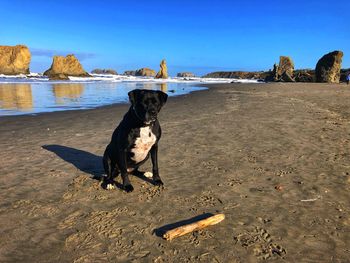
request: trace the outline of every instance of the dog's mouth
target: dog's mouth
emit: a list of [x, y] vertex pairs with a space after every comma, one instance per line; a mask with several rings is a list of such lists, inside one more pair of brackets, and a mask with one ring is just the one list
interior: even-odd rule
[[145, 121], [148, 122], [154, 122], [157, 118], [157, 114], [147, 112], [145, 115]]
[[151, 117], [145, 120], [144, 122], [145, 124], [149, 124], [155, 121], [156, 121], [157, 117], [155, 116], [153, 117]]

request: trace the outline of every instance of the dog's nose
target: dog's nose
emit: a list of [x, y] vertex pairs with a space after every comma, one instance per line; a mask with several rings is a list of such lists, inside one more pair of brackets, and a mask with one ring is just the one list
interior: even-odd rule
[[148, 112], [152, 115], [156, 115], [157, 111], [156, 113], [156, 110], [151, 110]]

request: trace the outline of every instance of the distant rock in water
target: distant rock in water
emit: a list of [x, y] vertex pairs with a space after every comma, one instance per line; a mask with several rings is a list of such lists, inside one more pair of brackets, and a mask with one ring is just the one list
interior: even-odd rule
[[194, 77], [196, 76], [192, 73], [190, 72], [180, 72], [182, 73], [177, 73], [177, 77], [189, 78]]
[[124, 71], [124, 75], [129, 76], [135, 76], [136, 75], [136, 71], [134, 70], [126, 70], [128, 71]]
[[0, 46], [0, 74], [10, 75], [25, 74], [29, 74], [29, 66], [31, 59], [31, 55], [29, 50], [26, 46], [22, 45], [18, 45], [14, 46]]
[[215, 72], [209, 73], [201, 77], [204, 78], [226, 78], [245, 79], [265, 79], [265, 77], [270, 73], [261, 71], [259, 72], [254, 72], [236, 71], [218, 71], [220, 72]]
[[316, 82], [338, 83], [339, 83], [340, 77], [340, 73], [342, 61], [343, 53], [342, 51], [334, 51], [332, 52], [327, 54], [322, 57], [317, 63], [315, 71], [316, 78]]
[[54, 55], [52, 64], [50, 68], [44, 72], [44, 75], [49, 77], [51, 79], [68, 79], [68, 76], [89, 77], [90, 75], [85, 71], [80, 63], [77, 58], [73, 55], [67, 55], [66, 57], [60, 56], [55, 56]]
[[135, 73], [135, 76], [142, 76], [153, 77], [157, 74], [156, 73], [154, 70], [147, 68], [140, 68], [142, 69], [138, 69]]
[[168, 78], [167, 67], [165, 59], [163, 59], [160, 64], [160, 70], [155, 77], [157, 79], [163, 78], [161, 79], [166, 79]]
[[273, 69], [270, 74], [270, 75], [266, 77], [266, 81], [274, 81], [291, 82], [295, 82], [295, 80], [293, 76], [294, 72], [294, 64], [291, 58], [287, 56], [280, 56], [279, 64], [274, 64]]
[[115, 70], [111, 69], [95, 69], [90, 72], [93, 74], [107, 74], [116, 75], [118, 74]]

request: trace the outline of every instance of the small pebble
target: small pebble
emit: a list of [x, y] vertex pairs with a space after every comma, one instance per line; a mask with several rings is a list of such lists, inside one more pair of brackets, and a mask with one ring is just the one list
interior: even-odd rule
[[281, 185], [276, 185], [275, 188], [276, 190], [281, 191], [283, 190], [283, 186]]

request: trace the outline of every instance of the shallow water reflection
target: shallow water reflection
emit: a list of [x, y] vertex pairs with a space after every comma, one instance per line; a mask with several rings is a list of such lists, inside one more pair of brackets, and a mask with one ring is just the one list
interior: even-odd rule
[[110, 83], [93, 82], [91, 83], [8, 83], [4, 84], [0, 83], [0, 116], [9, 115], [34, 114], [45, 112], [91, 108], [116, 103], [124, 103], [128, 101], [128, 97], [127, 93], [132, 90], [137, 88], [141, 89], [160, 90], [167, 92], [169, 96], [173, 96], [185, 94], [194, 91], [204, 89], [192, 83], [158, 83], [126, 82]]
[[71, 85], [73, 84], [60, 83], [62, 84], [53, 84], [53, 91], [56, 101], [57, 105], [63, 105], [67, 103], [67, 99], [73, 101], [79, 99], [82, 95], [84, 91], [84, 85], [82, 84], [77, 84]]
[[0, 84], [0, 107], [4, 109], [17, 109], [23, 111], [28, 111], [32, 110], [33, 106], [33, 99], [32, 95], [31, 86], [30, 84]]
[[168, 91], [167, 87], [167, 83], [161, 83], [160, 86], [160, 90], [166, 93]]

